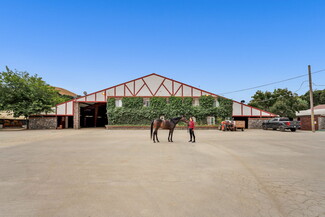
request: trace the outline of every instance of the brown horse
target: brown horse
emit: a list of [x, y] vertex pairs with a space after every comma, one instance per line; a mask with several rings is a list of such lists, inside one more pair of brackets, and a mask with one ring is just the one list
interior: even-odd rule
[[[169, 129], [168, 143], [169, 142], [173, 142], [172, 137], [173, 137], [173, 133], [176, 126], [179, 121], [185, 121], [187, 120], [183, 117], [178, 117], [168, 120], [156, 119], [152, 121], [151, 126], [151, 135], [150, 133], [151, 139], [153, 136], [153, 141], [155, 144], [156, 140], [159, 142], [157, 134], [158, 129], [160, 128], [165, 129]], [[154, 128], [154, 132], [153, 130]]]

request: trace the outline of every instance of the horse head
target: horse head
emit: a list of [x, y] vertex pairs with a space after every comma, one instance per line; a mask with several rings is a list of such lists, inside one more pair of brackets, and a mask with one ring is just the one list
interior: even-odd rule
[[171, 121], [172, 122], [176, 125], [179, 121], [187, 122], [185, 121], [187, 121], [185, 117], [183, 116], [179, 116], [181, 117], [172, 118]]
[[187, 122], [187, 120], [185, 116], [182, 116], [180, 120], [180, 121]]

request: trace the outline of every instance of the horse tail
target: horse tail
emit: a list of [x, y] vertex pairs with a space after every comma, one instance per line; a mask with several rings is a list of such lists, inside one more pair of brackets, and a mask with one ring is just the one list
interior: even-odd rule
[[154, 119], [151, 124], [150, 138], [152, 139], [153, 129]]

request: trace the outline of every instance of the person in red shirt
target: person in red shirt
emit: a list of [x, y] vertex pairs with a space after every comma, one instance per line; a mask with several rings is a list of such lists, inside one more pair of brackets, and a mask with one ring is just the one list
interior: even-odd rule
[[195, 136], [194, 132], [195, 124], [192, 117], [190, 117], [188, 125], [190, 135], [190, 139], [189, 142], [195, 143]]

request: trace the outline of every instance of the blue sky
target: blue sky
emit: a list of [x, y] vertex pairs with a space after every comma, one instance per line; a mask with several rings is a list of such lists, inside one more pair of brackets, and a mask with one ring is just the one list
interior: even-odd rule
[[[313, 71], [325, 69], [325, 0], [308, 0], [304, 1], [294, 0], [244, 0], [186, 1], [152, 0], [122, 1], [124, 0], [106, 1], [32, 1], [0, 0], [0, 70], [4, 71], [6, 65], [13, 69], [39, 75], [49, 84], [65, 88], [79, 94], [85, 91], [89, 93], [149, 74], [156, 73], [188, 84], [218, 94], [260, 85], [308, 73], [306, 65], [311, 64]], [[276, 88], [287, 88], [300, 94], [304, 93], [308, 90], [307, 81], [300, 87], [307, 77], [258, 89], [272, 91]], [[223, 96], [239, 101], [243, 99], [248, 102], [257, 89], [229, 94]], [[325, 71], [313, 75], [314, 84], [325, 85]], [[316, 88], [324, 90], [325, 86], [315, 86]]]

